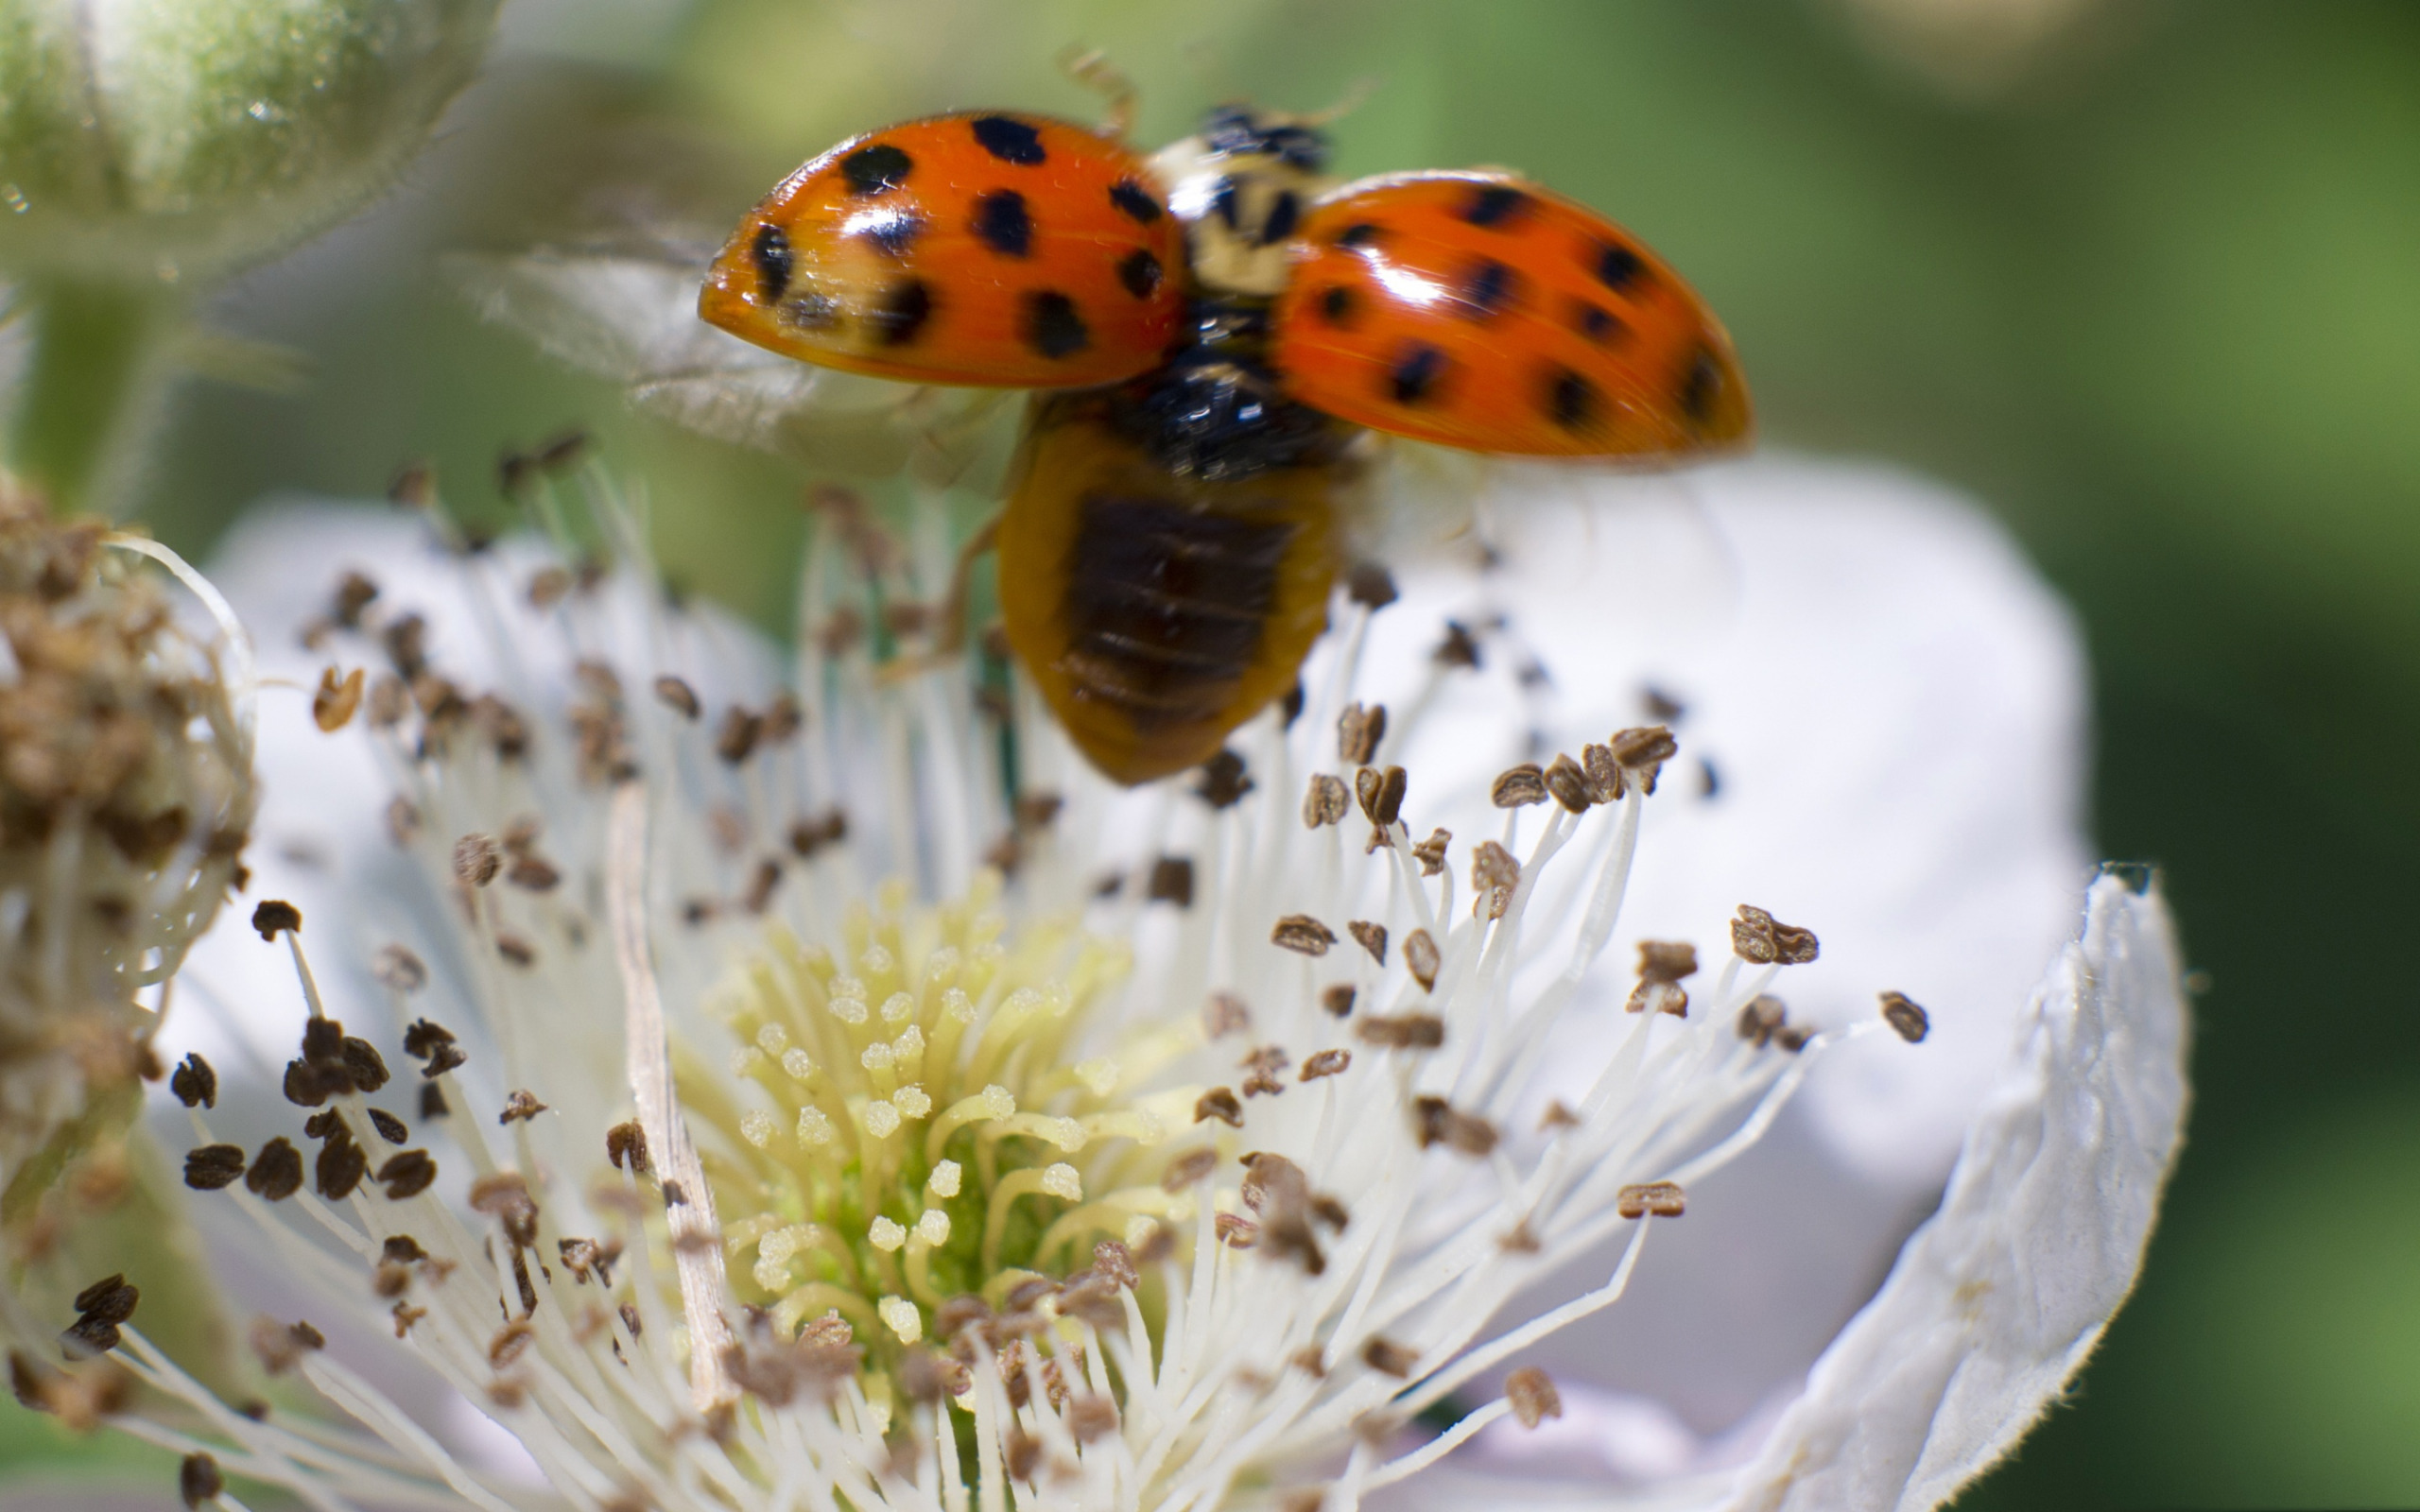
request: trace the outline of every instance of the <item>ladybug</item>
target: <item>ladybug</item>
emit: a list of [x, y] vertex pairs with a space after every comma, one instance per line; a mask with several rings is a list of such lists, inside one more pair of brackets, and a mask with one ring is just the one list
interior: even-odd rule
[[704, 320], [763, 347], [813, 364], [920, 384], [1035, 389], [994, 536], [1004, 628], [1012, 650], [1080, 751], [1112, 780], [1135, 784], [1202, 763], [1234, 729], [1289, 690], [1319, 634], [1344, 553], [1342, 522], [1361, 507], [1381, 435], [1495, 455], [1671, 463], [1744, 446], [1752, 427], [1748, 396], [1730, 340], [1698, 296], [1637, 239], [1589, 209], [1505, 172], [1413, 172], [1339, 186], [1323, 175], [1329, 145], [1312, 121], [1233, 106], [1213, 110], [1201, 131], [1145, 160], [1115, 134], [1021, 112], [937, 115], [848, 141], [803, 165], [749, 214], [712, 265], [698, 305]]

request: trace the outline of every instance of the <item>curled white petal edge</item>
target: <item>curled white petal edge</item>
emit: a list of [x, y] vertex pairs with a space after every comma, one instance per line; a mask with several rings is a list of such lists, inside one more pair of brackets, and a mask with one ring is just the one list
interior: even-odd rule
[[1977, 1113], [1939, 1211], [1910, 1238], [1887, 1281], [1812, 1368], [1805, 1394], [1784, 1414], [1755, 1459], [1711, 1505], [1731, 1512], [1885, 1507], [1909, 1512], [1938, 1506], [2013, 1449], [2083, 1365], [2135, 1282], [2186, 1115], [2187, 1016], [2173, 927], [2157, 889], [2136, 894], [2116, 876], [2103, 876], [2088, 892], [2082, 937], [2064, 950], [2020, 1025], [2016, 1066]]

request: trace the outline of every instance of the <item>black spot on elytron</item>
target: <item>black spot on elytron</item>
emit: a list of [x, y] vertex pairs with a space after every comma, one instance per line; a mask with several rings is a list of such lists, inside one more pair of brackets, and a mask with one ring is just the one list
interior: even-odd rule
[[1357, 313], [1357, 299], [1353, 289], [1345, 284], [1329, 286], [1319, 295], [1319, 308], [1325, 322], [1331, 326], [1343, 327], [1352, 323]]
[[1460, 313], [1469, 318], [1484, 321], [1493, 318], [1514, 300], [1517, 294], [1518, 275], [1505, 264], [1492, 259], [1480, 259], [1465, 272], [1459, 293], [1461, 303]]
[[1007, 116], [985, 115], [972, 121], [972, 130], [977, 142], [995, 158], [1012, 164], [1029, 166], [1045, 163], [1046, 155], [1036, 129], [1030, 125]]
[[1210, 202], [1211, 212], [1232, 232], [1236, 228], [1238, 219], [1237, 184], [1232, 177], [1223, 176], [1215, 182]]
[[1587, 428], [1597, 420], [1601, 410], [1601, 394], [1597, 386], [1583, 376], [1566, 368], [1556, 366], [1546, 369], [1545, 407], [1555, 423], [1565, 430], [1576, 431]]
[[758, 226], [750, 242], [749, 254], [758, 275], [761, 300], [767, 303], [778, 303], [786, 290], [792, 272], [792, 251], [785, 232], [778, 225], [764, 223]]
[[1411, 342], [1403, 348], [1386, 379], [1390, 393], [1396, 403], [1409, 405], [1424, 404], [1432, 395], [1447, 365], [1447, 357], [1440, 349], [1425, 343]]
[[1374, 223], [1363, 221], [1348, 225], [1337, 232], [1333, 238], [1333, 244], [1338, 248], [1351, 249], [1374, 244], [1383, 233], [1384, 228]]
[[1024, 335], [1028, 344], [1043, 356], [1056, 360], [1070, 355], [1089, 346], [1089, 332], [1074, 301], [1064, 293], [1047, 289], [1031, 292], [1026, 299]]
[[1611, 243], [1599, 246], [1595, 275], [1608, 288], [1617, 293], [1623, 292], [1644, 280], [1645, 270], [1642, 259], [1633, 249]]
[[1262, 228], [1259, 240], [1263, 246], [1274, 245], [1290, 237], [1298, 226], [1300, 215], [1300, 203], [1297, 196], [1288, 190], [1278, 195]]
[[931, 316], [933, 303], [930, 289], [922, 279], [908, 278], [885, 289], [864, 318], [878, 346], [898, 347], [913, 343]]
[[892, 145], [877, 143], [859, 149], [842, 160], [839, 166], [854, 195], [870, 196], [897, 188], [905, 183], [913, 166], [913, 160], [902, 149]]
[[905, 211], [867, 227], [857, 234], [885, 255], [894, 259], [904, 258], [925, 229], [925, 217], [911, 211]]
[[1120, 283], [1137, 299], [1147, 299], [1156, 292], [1163, 281], [1164, 270], [1157, 257], [1147, 249], [1137, 249], [1119, 262], [1117, 270]]
[[1471, 225], [1484, 228], [1504, 229], [1523, 214], [1531, 202], [1530, 194], [1516, 187], [1506, 184], [1483, 184], [1477, 187], [1461, 212], [1461, 218]]
[[1150, 225], [1159, 220], [1165, 212], [1155, 198], [1132, 179], [1121, 180], [1110, 188], [1109, 197], [1115, 207], [1139, 224]]
[[1629, 335], [1629, 328], [1621, 319], [1603, 308], [1586, 301], [1574, 301], [1569, 320], [1574, 330], [1595, 343], [1607, 346]]
[[1683, 412], [1692, 422], [1702, 424], [1709, 419], [1714, 406], [1721, 393], [1724, 380], [1720, 368], [1709, 352], [1701, 346], [1694, 355], [1682, 383], [1678, 398]]
[[1000, 255], [1022, 258], [1030, 253], [1032, 223], [1024, 196], [1014, 191], [1002, 189], [977, 196], [970, 226], [977, 237]]

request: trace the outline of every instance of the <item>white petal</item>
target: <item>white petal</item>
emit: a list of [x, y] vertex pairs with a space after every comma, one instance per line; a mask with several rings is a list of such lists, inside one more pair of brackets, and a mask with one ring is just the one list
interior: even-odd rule
[[2023, 1024], [2018, 1064], [1979, 1110], [1939, 1213], [1910, 1239], [1885, 1286], [1814, 1367], [1805, 1396], [1786, 1414], [1724, 1505], [1737, 1509], [1933, 1508], [2009, 1451], [2080, 1366], [2135, 1281], [2185, 1115], [2185, 1012], [2173, 931], [2158, 893], [2136, 894], [2113, 876], [2091, 888], [2083, 937], [2063, 954]]

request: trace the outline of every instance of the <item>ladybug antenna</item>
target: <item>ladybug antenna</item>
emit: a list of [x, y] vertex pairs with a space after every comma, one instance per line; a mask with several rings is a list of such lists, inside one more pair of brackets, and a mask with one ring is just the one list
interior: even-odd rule
[[1299, 118], [1301, 124], [1313, 129], [1324, 128], [1351, 113], [1364, 104], [1377, 89], [1381, 81], [1376, 76], [1365, 76], [1356, 81], [1331, 105]]
[[1076, 83], [1102, 96], [1108, 105], [1100, 129], [1105, 135], [1123, 140], [1132, 131], [1136, 119], [1138, 91], [1129, 76], [1111, 62], [1103, 49], [1070, 47], [1060, 56], [1060, 66]]

